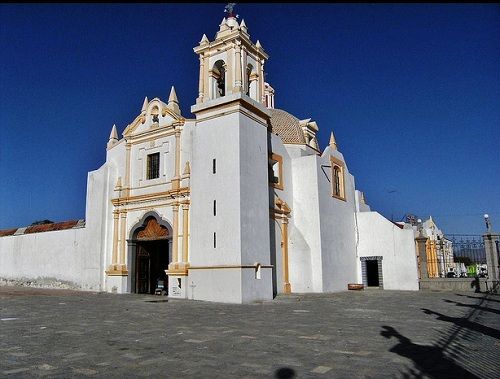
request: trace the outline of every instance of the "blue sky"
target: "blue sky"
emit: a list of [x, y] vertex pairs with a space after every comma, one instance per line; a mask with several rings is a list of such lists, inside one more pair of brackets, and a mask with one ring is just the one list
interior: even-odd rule
[[[400, 220], [407, 212], [426, 218], [431, 214], [444, 233], [484, 233], [483, 213], [489, 213], [494, 229], [500, 229], [500, 5], [491, 4], [256, 4], [237, 4], [235, 10], [246, 22], [253, 42], [259, 39], [271, 58], [266, 65], [267, 80], [276, 90], [276, 107], [286, 110], [301, 119], [310, 117], [318, 123], [320, 147], [325, 148], [332, 129], [349, 168], [370, 205], [389, 219]], [[212, 40], [224, 15], [224, 4], [0, 4], [0, 176], [0, 229], [24, 226], [42, 218], [57, 221], [85, 218], [86, 174], [104, 163], [106, 145], [111, 127], [115, 122], [120, 134], [140, 111], [145, 96], [167, 99], [171, 85], [175, 85], [184, 117], [191, 117], [190, 108], [197, 96], [198, 60], [192, 49], [205, 33]]]

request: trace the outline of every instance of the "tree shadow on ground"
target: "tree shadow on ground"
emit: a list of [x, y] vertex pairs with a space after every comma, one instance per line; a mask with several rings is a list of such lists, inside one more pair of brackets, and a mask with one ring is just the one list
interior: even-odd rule
[[470, 321], [466, 318], [454, 317], [450, 317], [440, 313], [428, 309], [422, 308], [423, 312], [430, 315], [438, 315], [437, 319], [441, 321], [449, 322], [461, 327], [481, 333], [492, 337], [500, 340], [500, 331], [496, 329], [486, 326], [480, 324], [475, 322]]
[[500, 300], [498, 300], [490, 298], [490, 296], [493, 294], [488, 294], [487, 297], [482, 297], [474, 296], [459, 294], [454, 294], [457, 296], [466, 297], [472, 299], [483, 299], [490, 302], [496, 302], [500, 303]]
[[426, 376], [437, 379], [446, 378], [480, 378], [454, 362], [454, 361], [443, 354], [443, 348], [433, 345], [419, 345], [415, 344], [408, 338], [402, 335], [394, 328], [390, 326], [382, 326], [383, 329], [380, 333], [383, 337], [388, 338], [394, 337], [398, 339], [399, 343], [392, 347], [389, 351], [407, 358], [413, 361], [416, 368], [420, 373], [410, 368], [410, 374], [405, 377], [421, 377]]
[[482, 311], [489, 312], [497, 314], [500, 314], [500, 310], [497, 310], [492, 308], [484, 307], [474, 304], [468, 304], [454, 301], [452, 300], [444, 299], [442, 300], [448, 303], [453, 304], [453, 302], [456, 306], [463, 307], [467, 307], [476, 309]]

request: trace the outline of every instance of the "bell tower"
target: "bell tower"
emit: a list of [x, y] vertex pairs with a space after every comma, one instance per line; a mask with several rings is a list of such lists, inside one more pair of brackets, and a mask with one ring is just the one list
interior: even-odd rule
[[230, 7], [228, 17], [223, 19], [216, 34], [214, 41], [210, 42], [206, 35], [203, 36], [198, 46], [194, 48], [194, 52], [199, 56], [200, 63], [199, 80], [199, 94], [195, 104], [203, 104], [222, 97], [241, 94], [259, 103], [264, 103], [264, 65], [268, 58], [259, 41], [254, 44], [251, 40], [244, 20], [239, 24], [237, 18]]
[[267, 128], [270, 112], [264, 105], [264, 64], [268, 57], [259, 42], [253, 43], [243, 20], [239, 24], [230, 4], [226, 8], [227, 16], [221, 23], [213, 42], [204, 35], [193, 51], [200, 57], [199, 92], [195, 105], [190, 108], [197, 118], [192, 133], [190, 248], [190, 265], [187, 285], [189, 298], [224, 302], [243, 303], [261, 300], [272, 299], [272, 268], [270, 261], [268, 158], [268, 133]]

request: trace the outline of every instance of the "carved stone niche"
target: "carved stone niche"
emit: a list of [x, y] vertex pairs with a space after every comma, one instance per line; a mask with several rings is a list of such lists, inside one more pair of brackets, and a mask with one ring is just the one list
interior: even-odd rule
[[144, 229], [140, 230], [137, 235], [137, 240], [149, 240], [168, 239], [168, 229], [164, 226], [160, 225], [154, 217], [151, 217], [146, 220]]

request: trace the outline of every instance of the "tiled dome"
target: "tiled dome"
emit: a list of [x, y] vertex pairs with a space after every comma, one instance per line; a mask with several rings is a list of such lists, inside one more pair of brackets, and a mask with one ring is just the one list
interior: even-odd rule
[[298, 119], [292, 115], [285, 111], [280, 109], [271, 109], [270, 128], [270, 132], [279, 136], [285, 144], [305, 144], [306, 142], [304, 136], [303, 131]]

